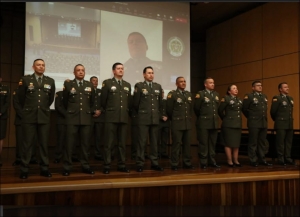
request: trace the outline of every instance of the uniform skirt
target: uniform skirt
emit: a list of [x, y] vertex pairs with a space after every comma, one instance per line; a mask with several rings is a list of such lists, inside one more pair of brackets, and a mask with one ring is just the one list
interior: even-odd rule
[[240, 147], [241, 137], [242, 129], [238, 128], [229, 128], [223, 127], [222, 126], [221, 131], [222, 142], [225, 147], [235, 148], [239, 148]]

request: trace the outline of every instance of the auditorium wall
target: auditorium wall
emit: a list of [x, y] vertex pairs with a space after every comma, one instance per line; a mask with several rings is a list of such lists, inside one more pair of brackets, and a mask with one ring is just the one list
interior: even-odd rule
[[[231, 84], [237, 84], [239, 91], [239, 97], [243, 99], [245, 94], [252, 91], [251, 86], [252, 81], [257, 80], [261, 80], [263, 85], [263, 91], [268, 97], [268, 109], [270, 109], [272, 97], [278, 93], [277, 87], [280, 82], [288, 82], [290, 89], [290, 94], [294, 99], [294, 128], [299, 130], [299, 60], [300, 56], [299, 31], [299, 16], [300, 3], [295, 3], [274, 2], [265, 4], [252, 10], [226, 21], [209, 29], [206, 36], [206, 75], [215, 78], [216, 89], [221, 96], [225, 95], [227, 87]], [[273, 129], [273, 122], [268, 113], [268, 128]], [[243, 128], [246, 128], [246, 120], [243, 116]]]

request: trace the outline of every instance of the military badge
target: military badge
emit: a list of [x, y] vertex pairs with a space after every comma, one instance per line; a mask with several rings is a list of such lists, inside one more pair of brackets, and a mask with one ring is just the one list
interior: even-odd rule
[[129, 91], [129, 88], [128, 87], [124, 87], [124, 90]]
[[204, 98], [205, 102], [209, 102], [211, 100], [209, 98], [205, 97]]
[[86, 91], [91, 92], [91, 88], [90, 87], [86, 87], [84, 91]]
[[182, 103], [182, 99], [181, 98], [177, 98], [177, 102], [180, 103]]
[[100, 94], [102, 93], [98, 93], [98, 96], [102, 95]]
[[225, 99], [223, 98], [222, 97], [221, 102], [225, 102]]
[[266, 103], [268, 101], [266, 97], [265, 99]]
[[246, 95], [245, 94], [244, 99], [248, 99], [248, 95]]
[[142, 89], [143, 94], [146, 95], [148, 94], [148, 91], [146, 89]]
[[67, 79], [64, 81], [69, 82], [70, 82], [70, 79]]
[[218, 102], [219, 99], [218, 96], [215, 96], [215, 98]]
[[273, 100], [271, 101], [276, 102], [277, 100], [277, 98], [273, 98]]
[[75, 88], [73, 86], [70, 92], [72, 93], [70, 94], [75, 94], [76, 92]]
[[239, 103], [242, 104], [242, 102], [243, 101], [239, 100]]
[[155, 90], [155, 93], [160, 93], [160, 91], [159, 90]]
[[290, 101], [292, 105], [294, 104], [293, 100]]
[[34, 88], [34, 87], [33, 83], [30, 83], [28, 87], [29, 90], [33, 90]]
[[51, 89], [51, 85], [47, 84], [44, 84], [44, 88], [47, 89]]
[[112, 91], [115, 91], [116, 89], [115, 85], [114, 87], [113, 85], [111, 88]]
[[171, 98], [172, 96], [172, 94], [168, 94], [167, 98]]
[[200, 98], [200, 94], [196, 94], [195, 98]]
[[191, 97], [188, 97], [188, 100], [191, 101], [192, 100]]
[[102, 87], [106, 86], [105, 85], [105, 83], [102, 83]]
[[229, 104], [232, 105], [234, 104], [234, 100], [230, 100]]
[[286, 103], [288, 102], [284, 101], [281, 103], [285, 106], [288, 104]]
[[253, 99], [253, 103], [256, 104], [258, 104], [258, 99], [254, 97]]
[[14, 95], [17, 93], [14, 91], [13, 94]]
[[22, 85], [22, 79], [20, 79], [19, 84], [20, 85]]

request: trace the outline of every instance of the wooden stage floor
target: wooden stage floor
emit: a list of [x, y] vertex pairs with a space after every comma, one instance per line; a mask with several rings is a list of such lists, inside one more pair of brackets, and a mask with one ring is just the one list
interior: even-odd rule
[[[144, 172], [140, 173], [136, 172], [135, 161], [130, 159], [130, 147], [127, 147], [127, 167], [132, 171], [128, 173], [117, 172], [117, 160], [113, 160], [110, 174], [106, 175], [102, 173], [102, 162], [95, 161], [93, 155], [89, 158], [91, 167], [95, 172], [94, 176], [81, 173], [80, 163], [74, 163], [71, 175], [67, 177], [61, 176], [62, 164], [53, 164], [54, 148], [49, 148], [50, 160], [50, 165], [49, 169], [52, 174], [51, 179], [39, 176], [39, 165], [31, 165], [28, 180], [19, 180], [19, 167], [12, 167], [15, 154], [15, 148], [4, 148], [2, 156], [3, 165], [1, 169], [1, 195], [3, 207], [20, 206], [63, 206], [67, 205], [86, 206], [116, 206], [121, 207], [132, 206], [184, 206], [200, 207], [211, 206], [253, 206], [257, 205], [270, 206], [292, 206], [292, 213], [298, 212], [299, 208], [295, 209], [295, 205], [299, 204], [299, 160], [296, 160], [297, 166], [281, 166], [271, 159], [266, 159], [274, 165], [270, 167], [260, 165], [256, 168], [249, 165], [248, 156], [240, 156], [240, 163], [244, 166], [232, 168], [228, 167], [224, 153], [216, 153], [216, 161], [222, 168], [213, 168], [201, 169], [198, 162], [196, 146], [192, 146], [192, 163], [195, 167], [194, 171], [180, 168], [177, 172], [172, 170], [168, 159], [160, 159], [159, 164], [166, 169], [162, 172], [150, 170], [150, 160], [146, 160]], [[205, 195], [206, 199], [199, 197], [199, 195]], [[278, 216], [271, 212], [272, 216]], [[172, 213], [172, 215], [183, 216]]]

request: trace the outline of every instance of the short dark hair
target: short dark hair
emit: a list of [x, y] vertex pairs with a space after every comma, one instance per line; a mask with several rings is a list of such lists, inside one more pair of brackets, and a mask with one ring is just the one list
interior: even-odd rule
[[287, 82], [281, 82], [280, 84], [279, 82], [278, 89], [279, 90], [282, 86], [283, 84], [287, 84]]
[[208, 79], [214, 79], [211, 77], [206, 77], [204, 80], [204, 85]]
[[261, 81], [257, 80], [256, 80], [252, 82], [252, 87], [254, 87], [257, 83], [261, 83]]
[[185, 77], [182, 76], [180, 76], [176, 78], [176, 84], [178, 80], [178, 79], [183, 78]]
[[90, 77], [90, 81], [94, 78], [99, 79], [95, 76], [91, 76], [93, 77]]
[[124, 65], [122, 63], [118, 62], [117, 62], [113, 64], [112, 69], [113, 70], [115, 70], [118, 64], [119, 65]]
[[75, 64], [74, 71], [74, 73], [77, 66], [81, 66], [85, 68], [82, 64], [77, 64], [76, 66]]
[[147, 68], [148, 69], [152, 69], [152, 70], [154, 69], [150, 66], [148, 66], [143, 69], [143, 74], [146, 73]]
[[227, 92], [230, 91], [232, 86], [237, 86], [234, 84], [232, 84], [228, 86], [226, 94], [229, 95], [231, 95]]
[[45, 64], [45, 61], [43, 59], [39, 58], [37, 60], [36, 58], [33, 62], [33, 66], [34, 65], [36, 61], [43, 61]]
[[128, 35], [128, 39], [131, 35], [139, 35], [143, 38], [145, 43], [147, 43], [147, 42], [144, 36], [139, 32], [132, 32]]

